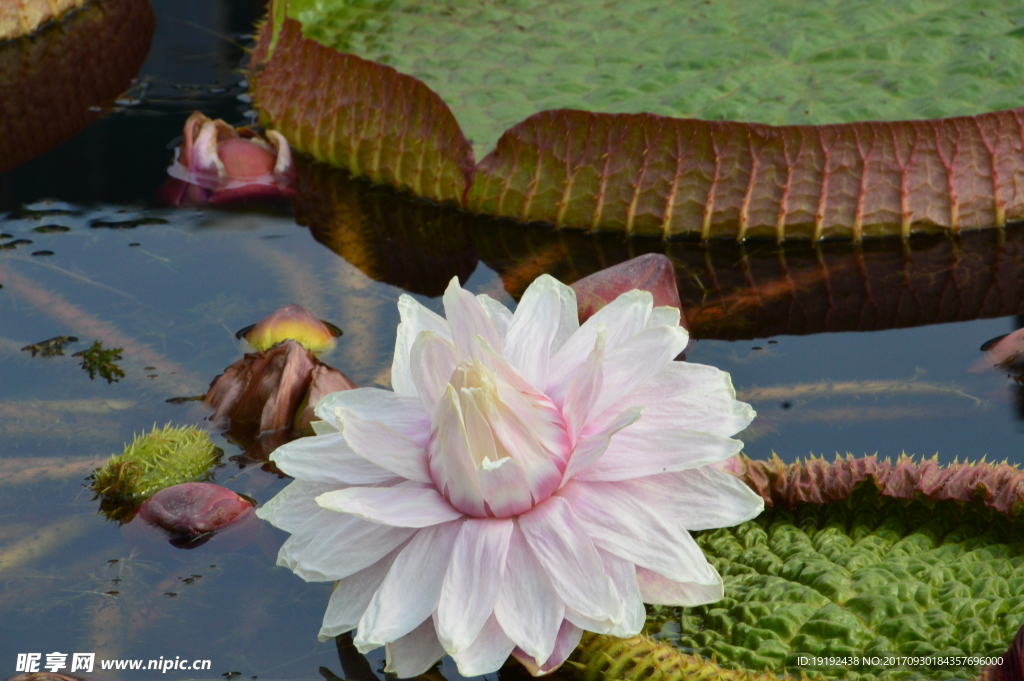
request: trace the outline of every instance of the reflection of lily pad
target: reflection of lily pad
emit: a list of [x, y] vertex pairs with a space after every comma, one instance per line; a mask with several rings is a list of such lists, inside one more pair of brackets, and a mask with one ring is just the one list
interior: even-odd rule
[[[263, 121], [280, 129], [297, 149], [361, 175], [484, 214], [592, 230], [702, 238], [852, 238], [993, 227], [1024, 218], [1024, 199], [1012, 178], [1024, 167], [1020, 111], [986, 112], [1024, 102], [1019, 70], [1024, 47], [1016, 32], [1024, 22], [1024, 10], [989, 0], [953, 4], [932, 0], [909, 3], [856, 2], [806, 6], [785, 2], [660, 3], [515, 2], [427, 4], [398, 0], [368, 3], [295, 0], [287, 8], [278, 0], [261, 32], [252, 81]], [[534, 113], [502, 134], [494, 150], [475, 166], [447, 102], [478, 149], [488, 149], [506, 126]], [[780, 127], [676, 118], [693, 116], [818, 125]], [[925, 118], [892, 123], [822, 123]], [[584, 109], [644, 113], [590, 113]]]

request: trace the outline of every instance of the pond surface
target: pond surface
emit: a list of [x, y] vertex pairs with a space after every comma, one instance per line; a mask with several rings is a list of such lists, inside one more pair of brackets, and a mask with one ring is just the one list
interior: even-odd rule
[[[533, 278], [546, 271], [567, 282], [646, 251], [665, 252], [674, 259], [693, 338], [686, 358], [730, 371], [737, 390], [760, 414], [743, 438], [749, 457], [861, 454], [1022, 461], [1022, 415], [1016, 385], [994, 370], [971, 372], [983, 341], [1019, 328], [1024, 307], [1024, 236], [1016, 231], [910, 243], [780, 248], [767, 244], [702, 246], [565, 233], [466, 216], [376, 189], [322, 168], [303, 166], [295, 206], [198, 211], [161, 208], [154, 199], [185, 119], [193, 109], [242, 125], [251, 114], [238, 64], [262, 4], [253, 0], [154, 0], [157, 34], [130, 98], [72, 140], [0, 177], [0, 482], [0, 672], [9, 676], [17, 653], [92, 652], [100, 659], [209, 658], [213, 666], [202, 678], [317, 679], [356, 675], [351, 656], [343, 672], [335, 644], [315, 640], [332, 586], [305, 583], [274, 562], [285, 534], [265, 525], [254, 537], [223, 536], [186, 552], [130, 525], [121, 528], [99, 515], [85, 476], [153, 424], [201, 424], [208, 413], [197, 402], [167, 403], [168, 398], [201, 395], [212, 379], [243, 354], [234, 332], [288, 303], [298, 303], [344, 330], [337, 349], [324, 359], [362, 385], [388, 387], [398, 296], [407, 290], [432, 309], [441, 310], [439, 294], [452, 276], [510, 305]], [[215, 434], [224, 455], [215, 482], [265, 503], [287, 482], [248, 459], [240, 447]], [[123, 350], [123, 378], [113, 383], [88, 375], [71, 355], [97, 340]], [[77, 337], [62, 356], [32, 356], [21, 348], [62, 334]], [[383, 658], [378, 653], [363, 670], [379, 671]], [[120, 673], [121, 678], [151, 678], [157, 672]], [[449, 680], [458, 678], [450, 662], [442, 670]], [[198, 676], [168, 671], [166, 679]]]

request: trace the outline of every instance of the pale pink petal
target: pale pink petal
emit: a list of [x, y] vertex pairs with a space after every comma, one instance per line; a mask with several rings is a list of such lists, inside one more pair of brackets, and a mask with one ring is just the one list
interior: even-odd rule
[[[702, 581], [710, 568], [702, 552], [686, 528], [684, 518], [670, 516], [645, 492], [649, 489], [643, 485], [644, 477], [636, 480], [615, 483], [571, 481], [556, 494], [569, 503], [587, 533], [598, 546], [637, 565], [645, 567], [676, 581]], [[589, 613], [581, 611], [583, 615], [594, 616]]]
[[534, 556], [521, 531], [517, 527], [511, 537], [506, 568], [505, 579], [495, 605], [494, 614], [505, 633], [524, 651], [534, 658], [543, 662], [552, 654], [554, 644], [564, 616], [565, 607], [548, 578], [546, 572]]
[[462, 521], [455, 521], [420, 530], [401, 551], [383, 582], [369, 600], [358, 626], [358, 632], [353, 643], [360, 652], [365, 652], [400, 638], [411, 632], [437, 609], [444, 577], [447, 571], [455, 541], [461, 527]]
[[529, 286], [522, 296], [506, 335], [504, 354], [509, 363], [533, 386], [542, 387], [546, 385], [550, 358], [579, 327], [575, 304], [576, 298], [574, 291], [549, 275], [541, 275]]
[[600, 393], [603, 380], [603, 369], [606, 331], [600, 326], [594, 347], [586, 361], [573, 377], [568, 387], [562, 410], [570, 440], [572, 446], [576, 446], [579, 436], [586, 424], [592, 408]]
[[454, 507], [467, 514], [480, 517], [486, 515], [473, 456], [470, 450], [460, 402], [453, 386], [449, 385], [445, 394], [438, 403], [434, 418], [434, 432], [431, 437], [428, 452], [428, 459], [431, 476], [439, 490]]
[[434, 331], [447, 340], [451, 341], [451, 332], [445, 319], [425, 307], [409, 295], [404, 294], [399, 297], [398, 307], [401, 321], [397, 329], [395, 350], [391, 374], [392, 387], [397, 395], [416, 397], [417, 393], [411, 369], [411, 350], [420, 333], [425, 330]]
[[507, 553], [514, 522], [510, 519], [474, 519], [464, 521], [453, 549], [450, 564], [444, 579], [439, 606], [435, 616], [438, 635], [448, 653], [460, 652], [474, 642], [493, 610], [504, 578]]
[[274, 175], [278, 177], [286, 177], [292, 172], [293, 161], [290, 146], [285, 137], [275, 130], [267, 130], [265, 134], [267, 138], [276, 151], [277, 155], [273, 171]]
[[271, 459], [281, 471], [293, 477], [311, 482], [334, 483], [334, 490], [340, 485], [372, 485], [401, 479], [395, 473], [379, 466], [356, 453], [339, 432], [325, 435], [301, 438], [278, 447], [271, 455]]
[[652, 309], [652, 297], [649, 292], [635, 290], [623, 294], [593, 315], [570, 337], [550, 360], [546, 392], [556, 404], [561, 405], [572, 378], [585, 361], [597, 341], [598, 328], [602, 326], [607, 330], [605, 352], [610, 352], [626, 341], [642, 331], [647, 325]]
[[689, 607], [717, 602], [724, 597], [724, 585], [720, 578], [712, 580], [708, 583], [686, 582], [675, 582], [647, 569], [638, 566], [635, 571], [644, 602], [654, 605], [668, 605]]
[[418, 442], [378, 421], [364, 420], [351, 411], [339, 408], [337, 412], [342, 424], [342, 435], [355, 452], [375, 464], [409, 480], [425, 483], [431, 482], [427, 458], [426, 441]]
[[549, 658], [540, 665], [529, 654], [519, 649], [513, 650], [513, 654], [527, 669], [534, 676], [540, 676], [548, 674], [558, 669], [578, 646], [582, 637], [583, 630], [577, 627], [567, 620], [563, 620], [555, 642], [554, 648]]
[[508, 328], [513, 318], [513, 313], [504, 305], [487, 294], [477, 294], [477, 299], [494, 325], [503, 344], [507, 333]]
[[365, 569], [338, 581], [331, 596], [318, 637], [321, 642], [352, 630], [357, 626], [372, 597], [385, 578], [401, 549], [396, 549], [384, 558]]
[[316, 502], [325, 509], [341, 513], [349, 513], [372, 522], [395, 527], [422, 528], [449, 522], [461, 518], [462, 514], [450, 505], [433, 486], [401, 484], [393, 487], [354, 487], [328, 492], [317, 497]]
[[625, 411], [619, 415], [618, 419], [607, 424], [603, 430], [589, 434], [579, 440], [573, 452], [565, 472], [564, 481], [577, 477], [588, 472], [595, 464], [600, 462], [609, 446], [623, 429], [628, 430], [637, 420], [642, 418], [642, 409], [634, 408]]
[[460, 359], [473, 358], [481, 358], [477, 337], [481, 337], [485, 343], [498, 352], [502, 352], [502, 344], [495, 326], [477, 298], [460, 287], [457, 276], [453, 278], [443, 296], [446, 317], [451, 330], [452, 338]]
[[607, 633], [613, 636], [628, 638], [639, 634], [646, 622], [646, 611], [639, 586], [636, 569], [633, 563], [601, 549], [598, 549], [603, 561], [606, 573], [612, 580], [619, 595], [622, 610], [619, 614], [619, 624]]
[[218, 127], [214, 121], [206, 121], [202, 126], [199, 134], [193, 144], [191, 162], [189, 166], [189, 171], [212, 175], [227, 181], [227, 172], [217, 152], [218, 140]]
[[339, 412], [350, 411], [363, 420], [380, 422], [404, 436], [424, 445], [430, 433], [430, 415], [423, 408], [418, 396], [402, 396], [387, 390], [372, 388], [358, 388], [329, 394], [320, 400], [315, 409], [316, 416], [343, 430], [343, 424], [339, 419]]
[[342, 579], [372, 565], [410, 538], [416, 529], [386, 527], [346, 514], [341, 514], [322, 509], [307, 520], [281, 547], [278, 558], [278, 565], [287, 567], [306, 581], [330, 581]]
[[703, 431], [729, 437], [746, 428], [755, 416], [749, 404], [737, 401], [729, 374], [714, 367], [686, 362], [671, 362], [648, 381], [620, 399], [602, 414], [596, 414], [588, 425], [597, 428], [617, 415], [616, 409], [622, 410], [639, 405], [644, 405], [644, 416], [634, 428], [654, 430], [669, 428], [684, 428]]
[[293, 534], [314, 515], [321, 510], [314, 499], [321, 494], [338, 489], [338, 485], [334, 483], [312, 482], [304, 480], [294, 480], [274, 497], [256, 510], [256, 515], [280, 529]]
[[555, 589], [565, 604], [587, 616], [598, 618], [617, 612], [619, 607], [615, 587], [605, 574], [603, 564], [595, 546], [588, 535], [586, 526], [578, 519], [566, 499], [554, 496], [519, 518], [519, 526], [535, 556], [544, 568]]
[[465, 677], [479, 676], [497, 671], [507, 659], [515, 647], [515, 643], [507, 636], [492, 613], [485, 623], [479, 634], [472, 644], [451, 654], [456, 663], [460, 674]]
[[394, 674], [399, 678], [410, 678], [424, 673], [428, 670], [440, 659], [444, 656], [445, 652], [436, 635], [434, 624], [431, 619], [427, 619], [410, 633], [386, 645], [386, 672]]
[[579, 480], [592, 481], [619, 481], [696, 468], [726, 460], [742, 450], [744, 444], [740, 441], [700, 431], [680, 429], [667, 429], [656, 431], [635, 429], [631, 426], [616, 433], [611, 439], [603, 455], [590, 466], [574, 476]]
[[427, 413], [432, 413], [450, 381], [457, 364], [456, 352], [454, 346], [434, 331], [423, 331], [412, 346], [411, 357], [411, 370], [417, 392]]
[[[591, 414], [600, 415], [624, 395], [631, 393], [654, 377], [684, 349], [687, 343], [687, 333], [680, 327], [659, 326], [642, 332], [615, 348], [607, 350], [602, 368], [603, 378], [599, 395], [591, 408]], [[631, 406], [647, 405], [650, 397]]]

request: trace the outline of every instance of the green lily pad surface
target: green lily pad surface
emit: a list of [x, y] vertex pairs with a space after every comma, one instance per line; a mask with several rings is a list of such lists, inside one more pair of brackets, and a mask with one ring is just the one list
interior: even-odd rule
[[[980, 503], [910, 501], [880, 496], [877, 486], [863, 483], [845, 501], [770, 508], [757, 519], [734, 528], [705, 532], [698, 537], [699, 544], [725, 579], [726, 597], [715, 604], [676, 612], [681, 629], [678, 646], [718, 660], [723, 666], [794, 674], [822, 672], [829, 679], [976, 678], [978, 666], [885, 663], [885, 656], [1000, 656], [1024, 621], [1024, 520], [1011, 520]], [[883, 663], [852, 666], [801, 662], [799, 656], [879, 656]], [[664, 611], [650, 622], [656, 632]]]
[[381, 63], [422, 80], [448, 103], [480, 158], [491, 149], [503, 131], [535, 113], [546, 109], [571, 108], [610, 113], [654, 113], [668, 116], [781, 124], [818, 124], [873, 120], [925, 119], [987, 112], [1024, 105], [1024, 4], [1007, 0], [679, 0], [448, 0], [440, 3], [415, 0], [289, 0], [289, 15], [301, 21], [305, 35], [327, 46]]

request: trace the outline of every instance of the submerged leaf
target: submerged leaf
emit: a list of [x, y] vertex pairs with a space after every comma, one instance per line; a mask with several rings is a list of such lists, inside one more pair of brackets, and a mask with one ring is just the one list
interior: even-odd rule
[[90, 379], [94, 379], [97, 373], [109, 383], [118, 382], [120, 378], [124, 378], [125, 372], [115, 363], [122, 359], [122, 348], [116, 348], [104, 349], [101, 341], [94, 341], [90, 348], [73, 354], [72, 357], [81, 357], [81, 368], [88, 372]]

